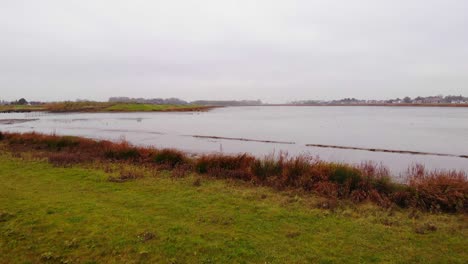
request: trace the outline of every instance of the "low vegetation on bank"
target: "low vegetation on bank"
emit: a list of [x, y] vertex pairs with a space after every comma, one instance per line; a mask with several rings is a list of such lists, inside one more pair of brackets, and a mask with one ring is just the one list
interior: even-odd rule
[[75, 137], [35, 134], [0, 133], [0, 249], [1, 263], [358, 263], [465, 263], [468, 232], [466, 217], [467, 181], [464, 174], [453, 172], [427, 172], [420, 166], [412, 168], [407, 184], [392, 183], [385, 168], [368, 164], [357, 166], [329, 163], [305, 157], [289, 158], [285, 155], [260, 159], [245, 155], [230, 156], [212, 155], [193, 157], [177, 150], [134, 147], [126, 142], [115, 143]]
[[16, 105], [0, 105], [0, 113], [5, 112], [24, 112], [41, 111], [45, 111], [44, 106], [40, 105]]
[[468, 213], [468, 181], [466, 173], [454, 171], [428, 171], [420, 165], [410, 168], [405, 182], [394, 182], [387, 168], [370, 163], [363, 163], [359, 165], [352, 165], [327, 162], [306, 156], [290, 157], [283, 155], [258, 158], [245, 154], [231, 156], [218, 154], [210, 154], [197, 157], [192, 157], [178, 150], [137, 147], [125, 142], [97, 141], [83, 138], [32, 133], [21, 134], [13, 133], [2, 133], [0, 137], [0, 142], [13, 151], [38, 151], [53, 164], [59, 166], [67, 166], [99, 160], [103, 161], [124, 162], [149, 166], [156, 170], [169, 170], [175, 175], [183, 176], [192, 173], [216, 178], [241, 180], [255, 185], [272, 187], [278, 190], [292, 190], [316, 194], [329, 200], [334, 203], [338, 200], [345, 200], [360, 203], [369, 201], [385, 208], [395, 207], [410, 208], [433, 212]]
[[[53, 165], [41, 158], [37, 151], [16, 151], [12, 153], [3, 148], [0, 155], [0, 263], [465, 263], [468, 256], [466, 252], [467, 224], [465, 215], [436, 214], [404, 209], [379, 207], [369, 203], [354, 204], [344, 201], [332, 202], [314, 195], [300, 194], [294, 191], [276, 191], [271, 188], [256, 186], [237, 180], [218, 180], [192, 173], [187, 175], [164, 170], [156, 170], [151, 166], [121, 162], [126, 157], [135, 157], [133, 150], [118, 156], [110, 155], [109, 160], [95, 161], [86, 165], [68, 163], [75, 158], [61, 151], [49, 157]], [[53, 149], [60, 148], [67, 144], [48, 142]], [[176, 155], [171, 160], [179, 160]], [[110, 161], [111, 157], [119, 162]], [[166, 152], [160, 158], [170, 154]]]
[[40, 111], [61, 113], [72, 112], [160, 112], [183, 111], [205, 111], [211, 109], [212, 107], [197, 105], [161, 105], [151, 104], [129, 103], [94, 102], [62, 102], [58, 103], [50, 103], [38, 105], [6, 105], [0, 106], [0, 112], [27, 112]]

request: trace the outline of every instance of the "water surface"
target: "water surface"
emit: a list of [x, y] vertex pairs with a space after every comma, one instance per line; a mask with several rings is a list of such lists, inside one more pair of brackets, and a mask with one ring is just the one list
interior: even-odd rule
[[[0, 125], [0, 130], [24, 132], [31, 131], [91, 137], [92, 138], [118, 140], [124, 138], [135, 144], [177, 148], [192, 152], [214, 152], [233, 153], [246, 152], [261, 156], [275, 152], [286, 151], [291, 155], [306, 154], [317, 155], [326, 160], [342, 162], [357, 163], [367, 160], [385, 164], [395, 172], [401, 172], [414, 163], [421, 163], [430, 168], [468, 170], [468, 159], [464, 158], [372, 152], [367, 151], [311, 147], [305, 144], [315, 144], [413, 151], [459, 155], [468, 155], [468, 108], [408, 107], [293, 107], [283, 106], [263, 107], [232, 107], [220, 108], [205, 112], [190, 113], [186, 112], [166, 113], [93, 113], [47, 114], [34, 113], [24, 114], [0, 114], [0, 119], [12, 119], [33, 118], [38, 120], [25, 123]], [[207, 138], [195, 138], [194, 135], [285, 142], [290, 142], [294, 144], [271, 143]]]

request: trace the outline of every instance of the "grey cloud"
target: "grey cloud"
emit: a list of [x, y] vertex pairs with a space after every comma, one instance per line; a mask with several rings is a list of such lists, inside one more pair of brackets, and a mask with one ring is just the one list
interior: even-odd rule
[[180, 97], [186, 99], [261, 99], [276, 102], [298, 99], [325, 99], [346, 97], [381, 98], [438, 94], [468, 94], [468, 17], [468, 2], [451, 0], [376, 1], [372, 0], [258, 1], [239, 0], [235, 1], [208, 0], [204, 1], [105, 1], [5, 0], [0, 5], [0, 99], [14, 99], [26, 95], [32, 99], [51, 100], [85, 98], [104, 100], [111, 96], [162, 97]]

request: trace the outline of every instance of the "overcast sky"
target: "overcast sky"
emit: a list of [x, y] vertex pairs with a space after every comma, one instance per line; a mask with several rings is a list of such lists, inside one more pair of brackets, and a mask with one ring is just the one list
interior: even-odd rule
[[0, 0], [0, 99], [11, 100], [23, 97], [32, 100], [58, 100], [84, 98], [106, 101], [109, 96], [151, 97], [179, 97], [187, 100], [204, 99], [261, 99], [268, 102], [280, 102], [299, 99], [331, 99], [347, 97], [368, 98], [388, 98], [419, 95], [460, 94], [468, 95], [468, 1], [464, 0], [258, 0], [169, 0], [165, 1], [149, 0]]

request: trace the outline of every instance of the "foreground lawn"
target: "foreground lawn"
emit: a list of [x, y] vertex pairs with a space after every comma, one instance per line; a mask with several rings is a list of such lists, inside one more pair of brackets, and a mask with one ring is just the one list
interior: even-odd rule
[[463, 215], [434, 215], [402, 210], [386, 210], [370, 205], [355, 206], [351, 205], [340, 206], [333, 210], [317, 209], [317, 198], [250, 186], [239, 182], [206, 179], [194, 175], [174, 180], [169, 173], [148, 172], [144, 178], [122, 183], [107, 181], [112, 174], [90, 167], [56, 168], [46, 162], [12, 157], [4, 151], [0, 156], [0, 263], [35, 263], [39, 262], [64, 263], [290, 263], [467, 263], [467, 218]]

